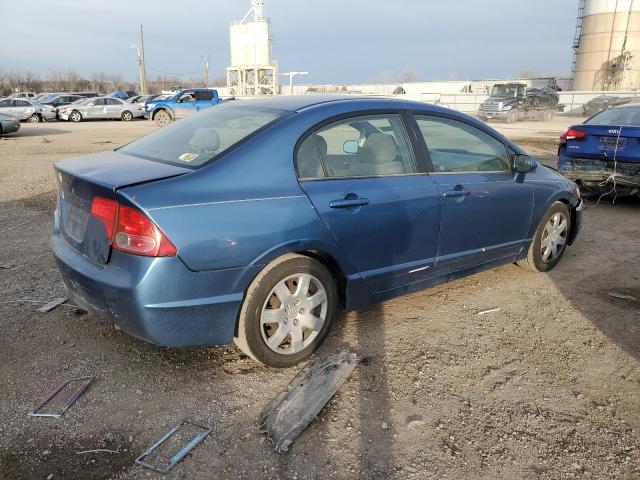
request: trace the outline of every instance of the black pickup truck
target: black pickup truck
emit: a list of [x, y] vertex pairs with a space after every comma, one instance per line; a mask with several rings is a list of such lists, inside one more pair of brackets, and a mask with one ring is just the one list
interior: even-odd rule
[[480, 105], [477, 116], [486, 121], [499, 118], [510, 124], [524, 119], [550, 121], [556, 111], [562, 111], [564, 106], [559, 104], [559, 96], [556, 90], [550, 87], [540, 88], [529, 88], [523, 83], [506, 83], [494, 85], [489, 98]]

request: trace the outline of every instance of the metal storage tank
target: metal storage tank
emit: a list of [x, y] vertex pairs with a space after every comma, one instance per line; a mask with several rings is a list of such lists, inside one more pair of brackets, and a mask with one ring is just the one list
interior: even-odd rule
[[271, 62], [271, 41], [270, 24], [268, 20], [254, 21], [256, 20], [242, 23], [235, 23], [230, 25], [231, 66], [257, 65], [269, 65]]
[[640, 88], [640, 0], [581, 0], [575, 46], [576, 52], [574, 62], [573, 90], [634, 90]]

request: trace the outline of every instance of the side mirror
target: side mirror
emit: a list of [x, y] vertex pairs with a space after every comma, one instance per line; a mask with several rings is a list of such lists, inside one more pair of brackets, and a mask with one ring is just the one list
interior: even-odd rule
[[356, 140], [346, 140], [343, 145], [343, 149], [344, 153], [351, 154], [357, 154], [359, 149], [359, 142]]
[[517, 154], [514, 158], [514, 162], [513, 167], [514, 171], [518, 173], [524, 174], [532, 172], [536, 170], [538, 165], [536, 160], [532, 157], [528, 155], [522, 154]]

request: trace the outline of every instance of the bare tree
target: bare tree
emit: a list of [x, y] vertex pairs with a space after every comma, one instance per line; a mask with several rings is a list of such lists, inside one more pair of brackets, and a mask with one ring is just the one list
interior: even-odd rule
[[400, 83], [408, 83], [417, 82], [418, 80], [418, 76], [416, 72], [411, 69], [407, 69], [399, 76], [398, 81]]

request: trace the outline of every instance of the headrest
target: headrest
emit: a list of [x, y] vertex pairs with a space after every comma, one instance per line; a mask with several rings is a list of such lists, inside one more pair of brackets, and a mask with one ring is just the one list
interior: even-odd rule
[[366, 163], [382, 164], [396, 161], [397, 150], [396, 145], [395, 138], [391, 135], [383, 133], [373, 133], [368, 136], [358, 153], [359, 158], [361, 162]]
[[217, 131], [213, 128], [201, 128], [196, 130], [189, 143], [190, 147], [197, 150], [214, 152], [218, 150], [220, 146], [220, 140]]

